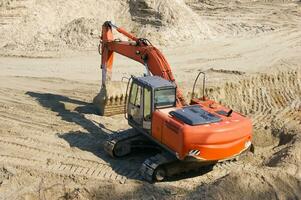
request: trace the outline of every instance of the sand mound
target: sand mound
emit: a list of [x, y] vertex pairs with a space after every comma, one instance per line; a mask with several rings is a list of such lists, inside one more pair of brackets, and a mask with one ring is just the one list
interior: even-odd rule
[[300, 198], [301, 193], [300, 190], [301, 185], [299, 180], [292, 176], [282, 172], [269, 170], [260, 169], [257, 171], [251, 168], [243, 170], [238, 170], [218, 180], [211, 185], [206, 189], [207, 199], [296, 199]]
[[[275, 5], [270, 5], [269, 12], [261, 15], [255, 13], [263, 13], [264, 7], [257, 6], [244, 1], [243, 2], [231, 1], [228, 3], [221, 1], [213, 1], [179, 0], [175, 1], [169, 0], [132, 0], [128, 1], [120, 0], [109, 1], [101, 0], [90, 0], [86, 1], [82, 0], [75, 2], [71, 0], [59, 1], [10, 0], [1, 1], [0, 12], [0, 35], [1, 33], [0, 46], [1, 54], [8, 55], [26, 54], [29, 55], [31, 51], [40, 54], [44, 51], [89, 50], [96, 50], [98, 43], [98, 36], [103, 22], [109, 20], [125, 28], [139, 37], [144, 37], [149, 39], [156, 45], [171, 46], [198, 41], [208, 38], [242, 37], [253, 36], [263, 33], [280, 30], [288, 26], [296, 24], [296, 21], [290, 19], [289, 15], [296, 15], [293, 13], [287, 13], [289, 20], [283, 25], [275, 15], [285, 12], [285, 7], [279, 10], [279, 6]], [[240, 16], [242, 12], [244, 17]]]
[[[274, 122], [282, 119], [286, 119], [286, 122], [293, 120], [298, 120], [297, 116], [291, 116], [289, 115], [291, 111], [299, 112], [301, 105], [301, 75], [300, 71], [284, 71], [282, 72], [276, 72], [272, 74], [258, 74], [254, 75], [249, 78], [243, 78], [235, 79], [220, 86], [208, 86], [206, 89], [206, 93], [211, 98], [245, 114], [253, 117], [257, 128], [258, 128], [264, 125], [261, 123], [262, 119], [269, 122]], [[235, 74], [240, 73], [236, 71], [226, 71], [226, 73], [233, 73]], [[198, 93], [199, 97], [202, 94], [201, 87]], [[214, 70], [214, 72], [218, 71], [224, 73], [225, 70]]]
[[86, 49], [95, 45], [95, 39], [98, 35], [98, 28], [101, 27], [101, 23], [99, 23], [96, 19], [78, 18], [80, 19], [76, 19], [65, 25], [59, 35], [59, 36], [64, 43], [70, 47], [76, 49]]
[[138, 23], [134, 28], [134, 32], [137, 32], [137, 34], [150, 39], [156, 43], [168, 45], [174, 43], [178, 44], [184, 40], [188, 41], [195, 40], [203, 38], [210, 37], [211, 34], [209, 28], [204, 20], [199, 16], [188, 6], [182, 1], [175, 1], [169, 0], [165, 1], [141, 0], [132, 0], [129, 4], [130, 8], [130, 12], [132, 16], [133, 21]]
[[[70, 47], [74, 47], [74, 37], [74, 32], [77, 32], [77, 39], [82, 41], [80, 45], [85, 47], [87, 40], [82, 40], [83, 36], [88, 37], [91, 35], [90, 31], [84, 31], [87, 29], [99, 29], [96, 24], [91, 21], [96, 20], [103, 21], [111, 19], [114, 20], [118, 14], [121, 3], [117, 1], [110, 1], [112, 2], [91, 0], [87, 1], [39, 1], [28, 0], [24, 1], [12, 1], [8, 7], [1, 7], [1, 19], [4, 21], [1, 26], [1, 32], [2, 36], [0, 45], [5, 47], [9, 46], [13, 49], [22, 50], [63, 50], [70, 43]], [[83, 17], [87, 19], [86, 21], [82, 19]], [[69, 30], [73, 28], [75, 30]]]
[[0, 48], [11, 51], [16, 50], [38, 51], [53, 50], [75, 49], [78, 50], [96, 48], [98, 44], [98, 37], [102, 22], [107, 20], [111, 20], [122, 26], [141, 37], [146, 37], [154, 41], [154, 43], [167, 45], [182, 40], [200, 39], [210, 35], [209, 29], [201, 18], [196, 14], [182, 1], [167, 1], [135, 0], [127, 1], [117, 0], [108, 2], [103, 0], [99, 1], [94, 0], [74, 2], [70, 0], [64, 1], [39, 1], [28, 0], [24, 1], [6, 1], [1, 3], [0, 14], [1, 25], [0, 33], [2, 37], [0, 41]]

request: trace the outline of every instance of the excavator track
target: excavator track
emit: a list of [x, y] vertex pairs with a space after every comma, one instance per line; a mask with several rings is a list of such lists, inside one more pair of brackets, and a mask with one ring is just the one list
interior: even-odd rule
[[[164, 152], [156, 155], [145, 160], [140, 169], [140, 173], [143, 179], [149, 182], [163, 181], [167, 179], [168, 178], [176, 176], [181, 174], [185, 174], [191, 172], [199, 172], [203, 171], [204, 167], [204, 166], [208, 166], [211, 170], [216, 161], [210, 162], [185, 161], [181, 161], [176, 158], [177, 157], [173, 155], [168, 152]], [[207, 167], [205, 171], [208, 171]]]
[[127, 155], [130, 154], [133, 148], [144, 147], [153, 147], [154, 145], [151, 141], [142, 134], [139, 132], [133, 129], [129, 129], [112, 134], [104, 143], [104, 149], [111, 157], [116, 158], [122, 157]]
[[158, 154], [145, 160], [140, 169], [140, 174], [145, 181], [152, 182], [163, 181], [168, 178], [176, 176], [181, 174], [182, 175], [188, 174], [190, 172], [196, 172], [202, 174], [208, 172], [212, 170], [222, 169], [228, 171], [236, 166], [237, 160], [233, 159], [220, 162], [208, 162], [204, 163], [200, 162], [182, 161], [178, 160], [174, 157], [165, 154]]
[[140, 169], [140, 173], [142, 177], [142, 178], [150, 182], [157, 181], [163, 181], [167, 175], [167, 170], [164, 165], [169, 164], [175, 162], [177, 162], [177, 158], [171, 154], [165, 153], [162, 153], [158, 154], [145, 160], [142, 165]]
[[145, 160], [140, 169], [140, 173], [142, 178], [150, 182], [161, 181], [165, 180], [166, 178], [189, 172], [196, 171], [202, 173], [217, 169], [223, 169], [228, 170], [233, 168], [237, 165], [237, 161], [247, 155], [248, 151], [254, 153], [254, 148], [255, 147], [251, 146], [240, 155], [227, 160], [221, 161], [210, 161], [206, 162], [192, 161], [187, 160], [181, 161], [177, 159], [174, 155], [166, 151], [158, 154]]

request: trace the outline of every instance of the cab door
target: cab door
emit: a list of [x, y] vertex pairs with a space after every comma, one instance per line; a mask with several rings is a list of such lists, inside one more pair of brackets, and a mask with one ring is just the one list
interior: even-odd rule
[[151, 128], [151, 124], [152, 104], [152, 95], [151, 88], [143, 86], [134, 81], [132, 83], [129, 99], [127, 111], [128, 115], [128, 119], [130, 123], [137, 127], [142, 128], [149, 132]]
[[143, 104], [142, 106], [143, 98], [143, 87], [139, 85], [135, 82], [132, 82], [132, 84], [129, 99], [127, 111], [128, 115], [128, 118], [130, 122], [134, 122], [135, 125], [140, 127], [142, 126], [143, 116]]

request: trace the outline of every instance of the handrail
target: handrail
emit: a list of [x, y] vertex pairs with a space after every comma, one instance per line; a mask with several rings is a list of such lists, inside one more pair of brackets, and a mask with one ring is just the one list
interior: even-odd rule
[[203, 74], [203, 100], [205, 100], [205, 89], [206, 75], [204, 72], [200, 71], [197, 76], [194, 82], [193, 88], [191, 96], [191, 99], [195, 98], [194, 97], [194, 93], [196, 84], [200, 75]]

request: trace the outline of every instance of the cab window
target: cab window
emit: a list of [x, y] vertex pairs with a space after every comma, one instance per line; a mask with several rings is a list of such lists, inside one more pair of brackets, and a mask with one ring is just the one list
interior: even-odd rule
[[162, 108], [175, 106], [176, 98], [176, 89], [174, 88], [162, 88], [164, 89], [159, 89], [155, 90], [154, 101], [155, 107], [158, 108]]
[[144, 88], [144, 120], [150, 120], [151, 114], [151, 90], [147, 88]]
[[141, 86], [140, 86], [135, 83], [133, 83], [131, 94], [130, 99], [130, 103], [136, 106], [140, 106], [140, 102], [141, 92], [142, 92], [141, 90]]

